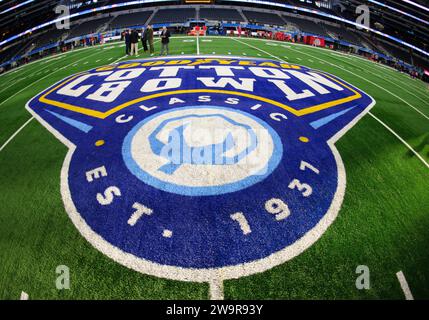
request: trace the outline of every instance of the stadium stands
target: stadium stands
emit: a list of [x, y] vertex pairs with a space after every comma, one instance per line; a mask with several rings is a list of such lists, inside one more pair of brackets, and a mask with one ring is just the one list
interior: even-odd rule
[[106, 18], [95, 19], [84, 22], [72, 28], [70, 34], [68, 35], [68, 39], [71, 39], [75, 37], [92, 33], [94, 33], [104, 24], [108, 22], [111, 18], [109, 17], [104, 17]]
[[188, 20], [189, 19], [195, 19], [196, 15], [196, 11], [195, 8], [185, 8], [183, 9], [164, 9], [157, 11], [153, 18], [152, 18], [150, 22], [151, 24], [164, 23], [182, 23]]
[[153, 12], [154, 11], [141, 11], [143, 12], [139, 12], [123, 14], [117, 16], [109, 23], [110, 27], [110, 28], [114, 29], [127, 27], [134, 26], [140, 26], [145, 24]]
[[276, 14], [263, 12], [251, 11], [244, 11], [243, 9], [243, 13], [246, 17], [250, 23], [256, 23], [281, 26], [285, 24], [285, 22], [281, 17]]
[[298, 26], [301, 31], [304, 32], [315, 34], [317, 35], [328, 36], [328, 35], [322, 25], [321, 25], [317, 23], [306, 19], [302, 19], [290, 16], [283, 16], [287, 23], [292, 23]]
[[222, 21], [234, 21], [238, 22], [244, 20], [237, 10], [235, 9], [228, 9], [206, 8], [201, 8], [200, 11], [200, 18], [203, 19]]
[[35, 47], [42, 47], [47, 45], [53, 43], [60, 41], [63, 35], [63, 34], [68, 31], [53, 28], [53, 29], [50, 30], [42, 34], [34, 40], [32, 41], [35, 45]]
[[362, 45], [362, 42], [360, 38], [354, 33], [350, 32], [345, 28], [338, 27], [326, 24], [322, 24], [325, 30], [325, 33], [331, 36], [333, 33], [333, 38], [340, 40], [346, 41], [350, 43], [358, 45]]

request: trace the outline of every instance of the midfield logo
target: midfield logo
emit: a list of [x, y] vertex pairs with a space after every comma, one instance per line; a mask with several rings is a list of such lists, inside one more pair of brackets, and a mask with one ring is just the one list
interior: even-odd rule
[[33, 98], [27, 105], [28, 110], [49, 130], [69, 148], [61, 173], [61, 191], [66, 211], [83, 236], [96, 248], [119, 263], [141, 272], [166, 278], [200, 282], [234, 278], [261, 272], [295, 257], [319, 239], [336, 217], [342, 203], [346, 185], [344, 166], [334, 143], [374, 105], [373, 99], [362, 91], [331, 75], [301, 66], [264, 59], [213, 57], [181, 57], [124, 62], [87, 71], [67, 78]]

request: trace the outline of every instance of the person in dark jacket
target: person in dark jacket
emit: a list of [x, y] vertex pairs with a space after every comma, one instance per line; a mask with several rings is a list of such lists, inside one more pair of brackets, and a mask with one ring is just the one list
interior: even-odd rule
[[151, 25], [148, 25], [146, 30], [147, 32], [147, 41], [149, 42], [149, 46], [150, 54], [152, 55], [154, 52], [154, 36], [153, 29]]
[[141, 39], [144, 52], [147, 52], [148, 50], [147, 41], [148, 43], [148, 29], [147, 27], [142, 30], [142, 37]]
[[131, 31], [130, 38], [131, 46], [131, 50], [130, 55], [137, 55], [138, 53], [138, 44], [139, 36], [138, 32], [134, 29]]
[[125, 31], [124, 40], [125, 38], [126, 55], [130, 55], [131, 44], [130, 39], [130, 35], [129, 30], [127, 30]]
[[161, 46], [162, 44], [161, 51], [161, 55], [165, 54], [164, 53], [165, 50], [166, 54], [167, 56], [169, 52], [169, 46], [168, 48], [170, 33], [166, 27], [165, 26], [162, 28], [161, 37]]

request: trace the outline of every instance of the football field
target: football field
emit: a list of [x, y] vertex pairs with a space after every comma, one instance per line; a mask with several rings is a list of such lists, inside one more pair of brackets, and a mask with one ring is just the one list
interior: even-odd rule
[[[227, 299], [405, 299], [405, 281], [414, 299], [429, 299], [429, 85], [388, 67], [352, 55], [304, 45], [258, 39], [215, 37], [171, 37], [170, 56], [219, 56], [264, 58], [304, 66], [334, 75], [370, 95], [377, 104], [335, 143], [344, 164], [347, 181], [343, 203], [336, 219], [316, 242], [296, 257], [264, 272], [225, 281], [214, 288], [207, 283], [166, 279], [138, 272], [123, 266], [96, 249], [79, 233], [66, 212], [60, 189], [60, 174], [68, 148], [35, 119], [26, 108], [27, 101], [66, 77], [95, 68], [134, 59], [144, 59], [151, 56], [141, 50], [138, 56], [126, 57], [124, 44], [118, 42], [75, 50], [36, 61], [0, 76], [0, 299], [19, 299], [21, 292], [27, 293], [30, 299], [206, 299], [220, 297]], [[65, 264], [70, 270], [70, 290], [58, 290], [54, 284], [57, 278], [56, 267]], [[357, 266], [368, 266], [370, 274], [370, 289], [356, 289]], [[155, 57], [160, 51], [159, 39], [155, 44]], [[400, 270], [405, 278], [397, 279]]]

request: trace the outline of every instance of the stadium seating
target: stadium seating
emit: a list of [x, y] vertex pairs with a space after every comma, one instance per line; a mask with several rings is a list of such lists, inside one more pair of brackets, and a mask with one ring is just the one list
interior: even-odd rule
[[275, 14], [263, 12], [249, 11], [244, 11], [243, 9], [243, 13], [249, 21], [251, 23], [256, 23], [274, 25], [278, 25], [280, 26], [285, 24], [285, 23], [281, 17]]
[[67, 30], [64, 30], [54, 28], [42, 34], [33, 41], [33, 42], [37, 48], [45, 46], [49, 44], [58, 42], [62, 37]]
[[142, 11], [144, 12], [140, 12], [123, 14], [116, 16], [109, 24], [110, 28], [114, 29], [135, 26], [140, 26], [145, 24], [153, 12], [154, 11]]
[[325, 27], [325, 32], [329, 35], [334, 34], [338, 40], [341, 40], [346, 41], [350, 43], [358, 45], [362, 45], [361, 40], [355, 33], [349, 31], [345, 28], [338, 27], [326, 24], [323, 24], [324, 29]]
[[321, 25], [317, 23], [306, 19], [302, 19], [290, 16], [283, 16], [287, 23], [292, 23], [298, 26], [301, 31], [304, 32], [315, 34], [317, 35], [328, 36], [328, 35], [322, 25]]
[[157, 12], [151, 20], [150, 22], [151, 24], [164, 23], [182, 23], [188, 20], [189, 19], [195, 19], [196, 15], [196, 11], [195, 8], [186, 8], [184, 9], [165, 9], [157, 11]]
[[243, 20], [242, 16], [241, 16], [237, 10], [233, 9], [228, 9], [206, 8], [201, 8], [200, 11], [200, 18], [203, 19], [222, 21], [234, 21], [238, 22]]
[[386, 49], [389, 54], [390, 55], [399, 59], [407, 63], [411, 63], [411, 57], [409, 53], [405, 50], [401, 49], [398, 47], [394, 45], [392, 45], [384, 41], [383, 41], [381, 45]]
[[70, 39], [75, 37], [92, 33], [96, 32], [102, 25], [108, 22], [111, 18], [112, 17], [106, 17], [104, 18], [96, 19], [87, 21], [80, 24], [74, 27], [71, 31], [67, 38]]

